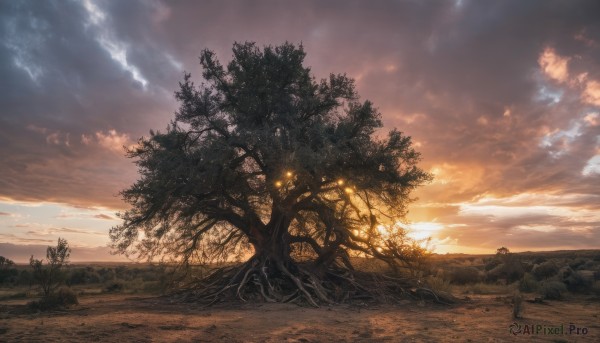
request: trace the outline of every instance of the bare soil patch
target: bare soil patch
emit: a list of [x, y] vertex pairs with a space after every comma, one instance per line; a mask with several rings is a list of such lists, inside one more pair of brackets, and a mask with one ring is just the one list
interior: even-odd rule
[[43, 313], [28, 313], [22, 301], [0, 301], [0, 342], [379, 342], [510, 342], [514, 341], [575, 342], [600, 342], [600, 302], [597, 298], [578, 297], [562, 301], [548, 301], [544, 304], [526, 303], [523, 318], [516, 321], [523, 327], [527, 325], [555, 326], [563, 324], [566, 332], [571, 323], [580, 328], [587, 327], [587, 334], [571, 335], [511, 334], [509, 328], [512, 323], [512, 307], [507, 296], [476, 296], [459, 304], [448, 306], [410, 301], [395, 305], [365, 306], [338, 305], [318, 308], [305, 308], [290, 304], [253, 303], [230, 305], [218, 305], [206, 308], [197, 305], [171, 301], [164, 297], [133, 297], [129, 295], [98, 295], [80, 297], [80, 305], [68, 310]]

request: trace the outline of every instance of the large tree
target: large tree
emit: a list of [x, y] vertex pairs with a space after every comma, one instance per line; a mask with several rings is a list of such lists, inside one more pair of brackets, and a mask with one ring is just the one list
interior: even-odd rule
[[335, 300], [336, 280], [348, 279], [341, 271], [352, 271], [351, 253], [380, 258], [393, 267], [407, 263], [420, 253], [418, 245], [408, 241], [403, 230], [397, 224], [405, 215], [411, 191], [430, 179], [430, 175], [417, 167], [420, 156], [412, 147], [410, 138], [395, 129], [386, 134], [378, 129], [382, 128], [381, 116], [371, 102], [359, 100], [353, 80], [343, 75], [330, 75], [328, 79], [317, 81], [303, 64], [305, 53], [302, 46], [288, 44], [260, 49], [254, 43], [234, 44], [232, 61], [224, 68], [211, 50], [204, 50], [200, 58], [204, 82], [197, 87], [187, 73], [176, 94], [181, 106], [165, 132], [153, 132], [127, 153], [139, 167], [141, 178], [121, 195], [132, 207], [120, 215], [124, 223], [111, 229], [111, 238], [115, 248], [122, 253], [136, 253], [145, 258], [170, 256], [182, 264], [226, 258], [233, 256], [250, 256], [245, 264], [213, 277], [214, 282], [203, 284], [213, 300], [231, 291], [241, 297], [254, 290], [268, 301], [285, 301], [295, 294], [313, 304]]

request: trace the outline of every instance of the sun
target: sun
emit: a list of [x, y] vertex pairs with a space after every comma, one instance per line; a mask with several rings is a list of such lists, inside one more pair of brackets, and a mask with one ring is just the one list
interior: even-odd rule
[[442, 224], [435, 222], [414, 222], [416, 223], [404, 224], [400, 225], [407, 230], [407, 236], [417, 241], [424, 240], [433, 236], [444, 228]]

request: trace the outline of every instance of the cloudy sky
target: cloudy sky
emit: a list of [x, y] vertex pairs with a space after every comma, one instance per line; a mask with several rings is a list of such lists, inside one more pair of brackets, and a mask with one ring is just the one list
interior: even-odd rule
[[386, 128], [397, 127], [412, 137], [423, 157], [422, 166], [436, 176], [435, 181], [419, 190], [409, 216], [414, 237], [430, 236], [437, 252], [491, 253], [504, 244], [513, 251], [600, 248], [600, 2], [596, 1], [237, 1], [0, 1], [0, 254], [19, 260], [64, 236], [75, 249], [72, 259], [116, 259], [107, 253], [108, 229], [118, 223], [115, 213], [126, 208], [117, 193], [137, 179], [135, 167], [122, 151], [151, 129], [164, 129], [177, 107], [173, 94], [186, 70], [200, 82], [199, 54], [204, 47], [215, 51], [222, 61], [229, 61], [233, 42], [256, 41], [259, 45], [302, 42], [308, 55], [306, 61], [318, 79], [332, 73], [345, 73], [355, 79], [360, 97], [372, 100], [382, 113]]

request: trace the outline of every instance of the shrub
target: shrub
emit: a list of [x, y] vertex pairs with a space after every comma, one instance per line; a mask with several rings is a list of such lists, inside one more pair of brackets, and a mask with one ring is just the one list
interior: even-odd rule
[[484, 283], [477, 283], [470, 285], [464, 286], [463, 292], [467, 294], [471, 293], [474, 294], [484, 295], [497, 294], [504, 294], [509, 293], [515, 289], [510, 285], [500, 285]]
[[554, 300], [558, 300], [562, 299], [567, 290], [567, 289], [564, 283], [557, 281], [547, 281], [543, 283], [542, 282], [541, 291], [542, 296], [546, 299]]
[[16, 283], [18, 275], [19, 274], [17, 269], [15, 268], [0, 268], [0, 284], [12, 284]]
[[119, 281], [112, 281], [107, 284], [104, 290], [109, 293], [114, 293], [121, 292], [124, 290], [125, 286], [123, 282]]
[[18, 275], [18, 270], [13, 266], [15, 265], [13, 261], [0, 255], [0, 284], [5, 283], [15, 283], [16, 279]]
[[471, 267], [465, 268], [458, 268], [454, 269], [450, 275], [450, 279], [452, 283], [459, 284], [463, 284], [461, 285], [472, 283], [476, 283], [480, 281], [479, 271], [475, 268]]
[[489, 271], [495, 268], [501, 264], [501, 261], [497, 259], [491, 259], [486, 262], [485, 267], [484, 266], [485, 271]]
[[44, 297], [37, 301], [33, 301], [28, 304], [30, 308], [34, 310], [45, 311], [51, 310], [68, 308], [73, 305], [77, 305], [78, 303], [77, 295], [69, 288], [61, 288], [56, 292], [48, 295]]
[[506, 277], [507, 281], [511, 283], [519, 280], [524, 276], [525, 272], [520, 262], [516, 260], [506, 264], [504, 266], [504, 273]]
[[568, 266], [564, 266], [561, 268], [559, 268], [559, 270], [557, 274], [558, 279], [563, 280], [567, 279], [574, 271]]
[[438, 292], [442, 292], [451, 293], [452, 287], [449, 281], [442, 279], [444, 278], [434, 276], [430, 276], [425, 279], [425, 283], [428, 287], [434, 291]]
[[46, 257], [46, 264], [41, 260], [34, 259], [32, 254], [30, 261], [30, 265], [33, 270], [33, 278], [41, 287], [45, 297], [48, 297], [63, 281], [65, 275], [62, 269], [68, 262], [71, 250], [66, 240], [58, 237], [58, 242], [56, 247], [47, 246]]
[[593, 284], [592, 280], [588, 279], [583, 276], [581, 272], [573, 272], [563, 281], [569, 291], [575, 293], [586, 293], [591, 290]]
[[592, 288], [592, 292], [597, 295], [600, 296], [600, 281], [595, 281]]
[[577, 269], [582, 270], [594, 270], [598, 267], [598, 263], [595, 261], [591, 260], [587, 260], [585, 264], [584, 264]]
[[536, 266], [532, 271], [534, 276], [539, 280], [541, 280], [546, 279], [555, 275], [556, 275], [559, 270], [558, 266], [552, 261], [548, 261]]
[[569, 263], [569, 265], [573, 270], [577, 270], [578, 268], [586, 263], [586, 260], [582, 258], [578, 258]]
[[159, 292], [163, 291], [163, 284], [159, 281], [147, 281], [149, 282], [144, 282], [142, 291], [143, 290], [145, 292], [156, 293], [154, 292]]
[[523, 292], [530, 293], [535, 292], [538, 290], [539, 286], [538, 282], [536, 280], [530, 273], [526, 273], [523, 277], [519, 283], [519, 290]]
[[524, 272], [529, 273], [531, 272], [534, 266], [532, 263], [528, 262], [524, 263], [522, 263], [522, 265]]
[[491, 270], [486, 273], [486, 281], [496, 281], [500, 279], [505, 279], [509, 283], [517, 281], [521, 279], [525, 273], [524, 269], [519, 261], [515, 259], [511, 259], [504, 263], [500, 264], [495, 268]]
[[71, 270], [67, 279], [67, 285], [89, 284], [96, 283], [100, 283], [102, 280], [101, 276], [91, 267], [85, 268], [79, 268]]

